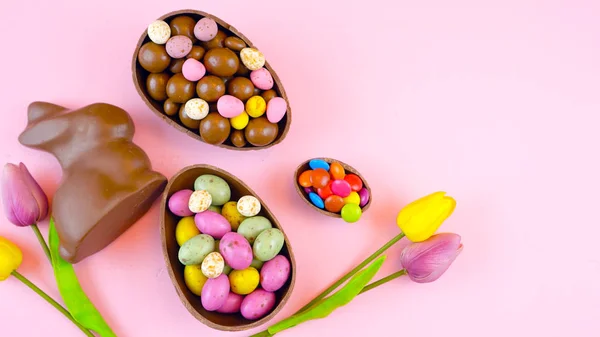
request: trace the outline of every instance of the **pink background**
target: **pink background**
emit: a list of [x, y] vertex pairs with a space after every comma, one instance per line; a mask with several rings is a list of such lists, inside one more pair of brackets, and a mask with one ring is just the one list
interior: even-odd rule
[[[74, 108], [101, 100], [129, 110], [138, 129], [134, 140], [147, 151], [156, 169], [169, 177], [186, 165], [205, 163], [216, 165], [242, 178], [268, 203], [283, 224], [295, 248], [299, 274], [292, 298], [272, 323], [289, 315], [398, 232], [394, 222], [398, 211], [413, 199], [443, 189], [459, 201], [456, 211], [440, 230], [461, 233], [466, 249], [446, 274], [434, 284], [419, 285], [402, 278], [360, 297], [324, 320], [312, 321], [280, 334], [284, 336], [537, 336], [600, 336], [600, 266], [598, 204], [600, 162], [598, 155], [600, 112], [600, 4], [596, 1], [466, 1], [370, 1], [362, 2], [286, 1], [236, 2], [214, 1], [3, 1], [0, 7], [2, 120], [0, 124], [1, 162], [24, 162], [51, 196], [60, 180], [60, 168], [52, 156], [19, 146], [17, 136], [25, 126], [27, 105], [34, 100], [45, 100]], [[149, 111], [135, 92], [130, 73], [130, 61], [135, 43], [147, 24], [165, 12], [190, 7], [210, 12], [233, 24], [262, 50], [285, 84], [293, 109], [293, 125], [286, 141], [270, 150], [243, 153], [228, 151], [198, 142], [170, 128]], [[178, 300], [163, 263], [158, 226], [157, 203], [147, 215], [110, 247], [76, 266], [82, 285], [120, 337], [207, 336], [248, 336], [248, 332], [229, 334], [209, 329], [191, 317]], [[321, 216], [302, 203], [292, 186], [292, 172], [299, 162], [314, 156], [336, 157], [358, 168], [370, 182], [376, 201], [358, 224], [350, 224]], [[1, 335], [6, 336], [81, 336], [73, 325], [23, 285], [12, 278], [0, 284]], [[21, 245], [26, 256], [20, 271], [58, 299], [52, 272], [30, 229], [17, 229], [1, 217], [0, 234]], [[399, 246], [392, 248], [380, 276], [399, 269]]]

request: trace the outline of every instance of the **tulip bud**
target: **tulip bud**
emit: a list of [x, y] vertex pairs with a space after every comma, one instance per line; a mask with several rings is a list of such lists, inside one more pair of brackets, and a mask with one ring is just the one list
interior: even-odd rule
[[1, 184], [4, 211], [9, 221], [18, 226], [29, 226], [37, 223], [46, 218], [48, 211], [48, 198], [40, 186], [32, 176], [24, 164], [20, 162], [19, 166], [7, 162], [4, 168]]
[[0, 236], [0, 281], [6, 280], [11, 274], [14, 271], [21, 265], [22, 261], [22, 252], [15, 244], [8, 240]]
[[400, 259], [403, 267], [405, 268], [408, 275], [412, 280], [418, 283], [426, 283], [435, 281], [446, 271], [455, 259], [461, 252], [463, 247], [460, 236], [453, 233], [441, 233], [431, 237], [426, 241], [410, 244], [402, 250]]
[[414, 242], [420, 242], [426, 240], [434, 234], [441, 225], [453, 212], [457, 203], [451, 196], [445, 196], [445, 192], [436, 192], [411, 203], [402, 209], [398, 215], [397, 220], [397, 224], [408, 239]]

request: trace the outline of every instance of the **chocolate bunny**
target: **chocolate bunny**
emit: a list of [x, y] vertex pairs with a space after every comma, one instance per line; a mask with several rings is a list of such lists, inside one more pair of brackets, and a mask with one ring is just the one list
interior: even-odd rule
[[103, 249], [116, 239], [148, 211], [154, 201], [164, 190], [167, 180], [165, 176], [152, 170], [149, 158], [143, 150], [132, 142], [135, 129], [133, 122], [127, 112], [120, 108], [109, 104], [97, 103], [73, 110], [46, 102], [34, 102], [28, 106], [28, 125], [18, 138], [22, 145], [51, 153], [56, 157], [62, 168], [63, 173], [62, 180], [54, 196], [52, 204], [52, 214], [60, 241], [60, 256], [71, 263], [76, 263]]

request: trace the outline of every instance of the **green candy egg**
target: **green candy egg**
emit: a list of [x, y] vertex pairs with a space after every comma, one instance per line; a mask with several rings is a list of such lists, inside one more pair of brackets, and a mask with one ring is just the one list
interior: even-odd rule
[[272, 227], [271, 223], [266, 217], [262, 216], [256, 216], [244, 219], [239, 226], [237, 232], [241, 235], [245, 237], [251, 245], [252, 245], [257, 237], [264, 231]]
[[255, 258], [254, 258], [250, 266], [256, 268], [254, 269], [260, 270], [262, 267], [264, 263], [264, 262], [259, 260]]
[[212, 199], [212, 204], [210, 205], [220, 206], [224, 204], [230, 200], [231, 196], [231, 191], [230, 187], [224, 179], [215, 175], [209, 174], [205, 174], [200, 176], [195, 180], [194, 185], [194, 190], [205, 190], [211, 195]]
[[279, 253], [283, 246], [285, 238], [283, 234], [280, 229], [274, 228], [269, 228], [260, 233], [256, 239], [254, 243], [253, 248], [254, 257], [259, 260], [264, 262], [268, 261], [272, 259]]
[[221, 208], [220, 206], [212, 205], [210, 206], [209, 206], [208, 210], [216, 212], [220, 214], [221, 212]]
[[205, 234], [200, 234], [193, 237], [184, 243], [180, 248], [178, 254], [178, 258], [180, 262], [184, 265], [196, 265], [201, 263], [208, 254], [214, 251], [215, 243], [214, 238], [209, 235]]

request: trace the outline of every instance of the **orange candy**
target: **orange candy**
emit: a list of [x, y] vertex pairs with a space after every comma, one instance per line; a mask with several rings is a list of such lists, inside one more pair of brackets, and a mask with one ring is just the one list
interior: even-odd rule
[[316, 168], [318, 169], [312, 170], [311, 176], [312, 186], [318, 189], [326, 187], [330, 180], [330, 178], [329, 174], [325, 169], [321, 168]]
[[329, 170], [334, 180], [339, 180], [344, 179], [345, 174], [345, 170], [341, 164], [337, 162], [334, 162], [330, 164], [330, 170]]
[[311, 180], [312, 174], [312, 170], [308, 170], [301, 173], [298, 179], [299, 180], [299, 184], [303, 187], [312, 187], [312, 178]]
[[342, 197], [335, 195], [330, 195], [330, 196], [326, 198], [324, 203], [325, 205], [325, 209], [330, 212], [337, 213], [341, 210], [345, 203]]

